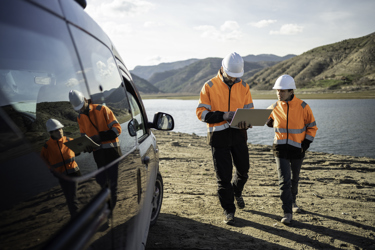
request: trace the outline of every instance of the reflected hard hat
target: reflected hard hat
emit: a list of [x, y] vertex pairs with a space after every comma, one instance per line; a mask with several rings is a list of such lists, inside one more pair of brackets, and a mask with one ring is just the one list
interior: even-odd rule
[[274, 89], [286, 90], [289, 89], [296, 89], [295, 81], [294, 81], [293, 77], [292, 77], [288, 75], [282, 75], [277, 79], [273, 88]]
[[243, 59], [238, 53], [234, 52], [225, 57], [222, 61], [222, 66], [226, 74], [231, 77], [242, 77], [244, 73], [244, 61]]
[[83, 107], [85, 100], [83, 99], [85, 99], [82, 93], [76, 90], [70, 90], [69, 94], [69, 98], [70, 102], [74, 109], [74, 110], [78, 111]]
[[54, 119], [49, 119], [46, 123], [47, 130], [48, 132], [56, 130], [64, 127], [58, 120]]

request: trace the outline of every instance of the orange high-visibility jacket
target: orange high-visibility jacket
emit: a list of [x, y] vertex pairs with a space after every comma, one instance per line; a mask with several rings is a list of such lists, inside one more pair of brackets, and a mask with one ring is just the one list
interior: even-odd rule
[[314, 140], [317, 130], [316, 122], [311, 109], [308, 104], [294, 96], [291, 101], [278, 101], [268, 108], [274, 108], [270, 116], [274, 121], [273, 125], [275, 133], [274, 141], [274, 145], [281, 145], [285, 144], [287, 145], [291, 145], [297, 148], [302, 148], [302, 142], [306, 139], [312, 142]]
[[205, 119], [207, 114], [210, 112], [220, 111], [222, 112], [235, 111], [239, 108], [254, 108], [249, 85], [244, 82], [238, 78], [231, 88], [225, 83], [221, 74], [220, 69], [218, 74], [213, 78], [205, 83], [201, 90], [199, 102], [198, 106], [196, 110], [196, 115], [198, 119], [202, 121], [207, 123], [208, 137], [212, 136], [216, 133], [227, 129], [230, 127], [228, 122], [224, 120], [220, 122], [216, 123], [210, 123]]
[[41, 155], [48, 163], [50, 168], [55, 171], [59, 173], [68, 174], [79, 171], [79, 167], [75, 161], [75, 153], [63, 143], [74, 140], [65, 136], [57, 140], [50, 138], [45, 144], [41, 151]]
[[114, 131], [117, 136], [115, 139], [107, 141], [101, 141], [101, 148], [112, 148], [120, 146], [118, 137], [122, 131], [121, 127], [112, 111], [107, 107], [102, 105], [94, 104], [89, 104], [89, 110], [88, 115], [81, 113], [78, 115], [77, 120], [79, 125], [81, 136], [87, 135], [89, 137], [100, 134], [98, 132], [104, 132], [110, 130]]

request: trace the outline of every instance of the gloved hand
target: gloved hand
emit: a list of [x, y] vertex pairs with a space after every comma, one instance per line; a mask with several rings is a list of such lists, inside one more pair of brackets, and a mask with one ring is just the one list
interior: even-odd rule
[[85, 154], [86, 152], [90, 153], [94, 150], [93, 149], [91, 146], [87, 146], [83, 151]]
[[273, 122], [274, 122], [272, 118], [269, 118], [266, 123], [267, 126], [269, 127], [273, 127]]
[[251, 124], [247, 124], [246, 121], [241, 121], [243, 122], [239, 122], [237, 126], [238, 126], [239, 129], [245, 129], [252, 128], [252, 125]]
[[303, 152], [306, 152], [310, 145], [311, 141], [306, 139], [305, 138], [302, 142], [302, 145], [301, 146], [303, 150]]
[[101, 143], [101, 139], [99, 135], [93, 135], [95, 136], [90, 137], [95, 143], [100, 144]]
[[229, 112], [224, 112], [223, 119], [226, 121], [231, 121], [233, 118], [235, 112], [231, 111]]

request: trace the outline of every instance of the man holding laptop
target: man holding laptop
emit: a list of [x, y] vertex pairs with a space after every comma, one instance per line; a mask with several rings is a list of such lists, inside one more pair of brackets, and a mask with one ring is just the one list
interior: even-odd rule
[[[218, 196], [225, 215], [224, 223], [234, 225], [234, 216], [236, 209], [234, 202], [235, 199], [239, 209], [243, 209], [245, 205], [242, 195], [243, 188], [248, 178], [248, 173], [250, 165], [249, 160], [249, 155], [247, 143], [247, 129], [253, 127], [244, 121], [229, 125], [237, 109], [253, 109], [254, 107], [249, 86], [239, 78], [243, 76], [244, 70], [244, 62], [241, 56], [235, 52], [226, 56], [222, 62], [222, 66], [215, 77], [206, 82], [202, 88], [200, 95], [199, 104], [196, 110], [196, 114], [199, 120], [206, 123], [208, 130], [207, 141], [212, 150], [213, 160], [218, 186]], [[232, 181], [232, 177], [233, 163], [236, 168], [236, 173]]]

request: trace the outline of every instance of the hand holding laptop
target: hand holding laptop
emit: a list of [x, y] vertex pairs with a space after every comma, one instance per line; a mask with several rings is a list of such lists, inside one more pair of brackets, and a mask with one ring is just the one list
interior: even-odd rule
[[272, 109], [237, 109], [232, 120], [231, 119], [230, 126], [233, 127], [240, 128], [239, 125], [240, 123], [245, 121], [247, 125], [254, 126], [264, 126], [272, 111]]
[[[229, 112], [224, 112], [223, 119], [231, 123], [232, 120], [235, 114], [234, 110]], [[245, 122], [247, 121], [241, 121], [235, 126], [239, 128], [239, 129], [243, 129], [252, 128], [251, 124], [247, 123]]]

